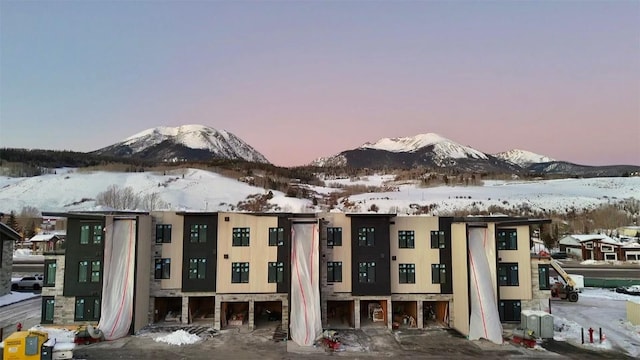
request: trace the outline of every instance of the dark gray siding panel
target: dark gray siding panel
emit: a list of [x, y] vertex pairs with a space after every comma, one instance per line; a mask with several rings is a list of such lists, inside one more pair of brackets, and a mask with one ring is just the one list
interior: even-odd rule
[[[352, 271], [352, 295], [391, 295], [390, 270], [390, 228], [389, 217], [375, 216], [368, 217], [364, 216], [351, 217]], [[359, 262], [376, 262], [376, 278], [374, 283], [359, 283]], [[359, 246], [358, 241], [358, 229], [363, 227], [374, 228], [375, 238], [374, 246]]]
[[93, 283], [89, 282], [85, 283], [79, 283], [78, 278], [79, 262], [82, 261], [92, 261], [97, 260], [101, 261], [101, 272], [104, 268], [104, 234], [102, 241], [99, 245], [89, 244], [80, 245], [80, 234], [82, 225], [100, 225], [104, 228], [105, 224], [104, 220], [88, 220], [77, 218], [69, 217], [67, 224], [67, 238], [65, 242], [65, 267], [63, 295], [68, 297], [79, 296], [101, 296], [103, 275], [100, 282]]
[[439, 249], [440, 263], [446, 265], [446, 280], [444, 284], [441, 284], [441, 294], [453, 294], [452, 265], [452, 232], [451, 227], [453, 218], [449, 217], [439, 217], [439, 230], [445, 232], [445, 247]]
[[[205, 291], [212, 292], [216, 292], [217, 244], [217, 229], [218, 213], [204, 214], [193, 214], [184, 213], [183, 252], [182, 291], [187, 292]], [[189, 279], [189, 258], [206, 258], [206, 271], [204, 279]], [[191, 225], [202, 224], [207, 225], [207, 235], [206, 242], [198, 243], [190, 243], [190, 231]]]

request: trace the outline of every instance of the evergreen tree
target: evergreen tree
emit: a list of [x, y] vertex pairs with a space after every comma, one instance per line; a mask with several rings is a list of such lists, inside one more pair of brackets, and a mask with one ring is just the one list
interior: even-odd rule
[[11, 211], [7, 222], [7, 226], [8, 226], [12, 229], [18, 233], [21, 233], [21, 230], [19, 225], [18, 224], [15, 213], [14, 211]]

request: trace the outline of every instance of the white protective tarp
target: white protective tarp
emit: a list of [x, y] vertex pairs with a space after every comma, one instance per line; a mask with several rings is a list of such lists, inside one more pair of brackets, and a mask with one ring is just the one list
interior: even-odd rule
[[114, 220], [113, 226], [106, 227], [105, 242], [101, 315], [98, 327], [104, 334], [105, 340], [114, 340], [128, 335], [132, 320], [133, 310], [134, 279], [135, 243], [136, 224], [135, 220]]
[[316, 223], [294, 223], [292, 227], [291, 286], [290, 332], [292, 340], [297, 344], [303, 346], [312, 346], [317, 338], [322, 334], [319, 281], [319, 235]]
[[470, 292], [471, 310], [469, 330], [469, 339], [472, 340], [483, 338], [498, 344], [502, 344], [503, 340], [502, 335], [502, 326], [500, 320], [494, 286], [495, 282], [495, 278], [492, 274], [489, 264], [488, 254], [495, 254], [494, 247], [487, 243], [488, 239], [485, 228], [470, 228], [469, 233], [469, 244]]

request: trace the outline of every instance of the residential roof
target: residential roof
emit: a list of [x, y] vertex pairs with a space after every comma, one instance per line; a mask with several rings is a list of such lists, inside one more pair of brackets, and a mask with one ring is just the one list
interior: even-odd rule
[[0, 223], [0, 234], [4, 236], [2, 236], [3, 240], [8, 240], [17, 241], [21, 239], [22, 238], [20, 234], [15, 231], [10, 227], [4, 223]]
[[622, 248], [628, 249], [629, 248], [640, 248], [640, 244], [635, 242], [631, 242], [623, 245]]
[[34, 236], [28, 241], [35, 242], [42, 242], [49, 241], [55, 238], [59, 238], [60, 237], [56, 234], [38, 234]]

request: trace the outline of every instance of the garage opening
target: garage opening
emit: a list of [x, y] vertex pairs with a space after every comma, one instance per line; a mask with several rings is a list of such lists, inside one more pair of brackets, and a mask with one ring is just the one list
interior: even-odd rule
[[386, 300], [360, 300], [360, 323], [361, 327], [387, 327], [387, 309], [388, 305]]
[[221, 327], [222, 329], [230, 327], [239, 327], [244, 325], [248, 325], [249, 311], [249, 302], [221, 302]]
[[156, 297], [154, 301], [154, 323], [171, 322], [175, 322], [180, 323], [182, 315], [182, 297]]
[[189, 308], [189, 317], [191, 323], [202, 323], [213, 324], [214, 320], [215, 306], [215, 298], [211, 296], [212, 297], [190, 297], [188, 306]]
[[392, 310], [393, 318], [392, 327], [397, 329], [398, 328], [417, 328], [418, 310], [417, 301], [392, 301]]
[[255, 328], [267, 328], [276, 327], [282, 323], [282, 301], [254, 301], [254, 310]]
[[423, 317], [424, 327], [430, 327], [437, 326], [435, 327], [449, 326], [449, 301], [424, 301], [423, 304]]
[[354, 301], [327, 301], [327, 326], [332, 329], [349, 328], [355, 328], [355, 312]]

